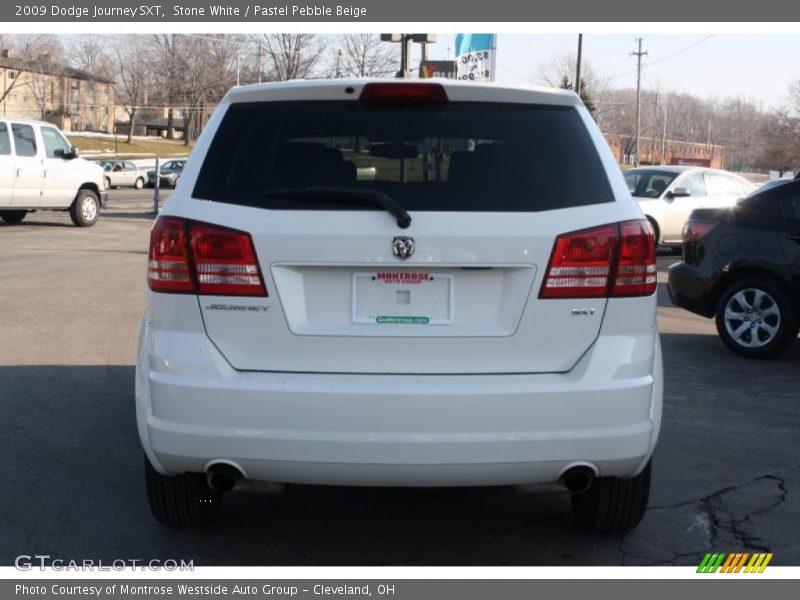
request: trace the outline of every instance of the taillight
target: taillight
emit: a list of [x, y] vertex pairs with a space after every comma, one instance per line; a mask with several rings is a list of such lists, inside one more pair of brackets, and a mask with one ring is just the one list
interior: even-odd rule
[[151, 231], [150, 257], [148, 271], [148, 285], [154, 291], [161, 292], [202, 294], [207, 295], [263, 296], [267, 294], [251, 238], [248, 233], [203, 223], [172, 217], [160, 217]]
[[700, 240], [704, 237], [720, 224], [716, 221], [700, 220], [690, 220], [685, 223], [682, 232], [682, 240], [685, 242], [692, 242]]
[[556, 240], [540, 296], [544, 298], [585, 297], [601, 297], [606, 296], [611, 268], [617, 244], [617, 230], [615, 225], [560, 235]]
[[371, 83], [364, 86], [359, 97], [360, 101], [366, 103], [404, 103], [408, 102], [417, 103], [430, 103], [439, 104], [448, 102], [448, 97], [444, 88], [441, 84], [421, 83]]
[[656, 269], [654, 239], [652, 231], [646, 220], [636, 220], [568, 233], [557, 237], [540, 293], [540, 298], [574, 298], [644, 296], [652, 294], [656, 288]]
[[654, 237], [650, 224], [646, 220], [624, 222], [619, 224], [620, 238], [619, 252], [615, 272], [615, 278], [610, 296], [614, 297], [629, 296], [646, 296], [651, 294], [656, 290], [657, 284], [656, 261]]
[[162, 292], [187, 293], [193, 293], [195, 288], [190, 265], [186, 233], [186, 222], [182, 219], [171, 217], [161, 217], [156, 221], [151, 232], [151, 237], [148, 268], [148, 284], [152, 290]]

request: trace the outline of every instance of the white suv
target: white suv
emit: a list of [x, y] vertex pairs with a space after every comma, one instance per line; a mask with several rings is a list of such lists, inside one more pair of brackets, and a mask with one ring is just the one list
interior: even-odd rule
[[184, 526], [205, 523], [217, 516], [223, 491], [257, 482], [368, 486], [471, 486], [560, 482], [570, 493], [579, 524], [597, 531], [622, 531], [636, 526], [647, 508], [651, 457], [658, 437], [662, 403], [661, 355], [656, 320], [656, 273], [653, 235], [595, 124], [574, 93], [471, 83], [331, 80], [240, 86], [227, 94], [201, 136], [176, 191], [151, 230], [147, 307], [141, 330], [136, 380], [137, 426], [146, 455], [147, 488], [153, 513], [163, 524]]
[[100, 208], [106, 206], [107, 194], [104, 190], [103, 168], [78, 157], [78, 150], [69, 143], [55, 126], [50, 123], [0, 117], [0, 219], [12, 225], [21, 222], [29, 212], [40, 210], [55, 210], [68, 211], [75, 226], [84, 227], [94, 225], [98, 218]]

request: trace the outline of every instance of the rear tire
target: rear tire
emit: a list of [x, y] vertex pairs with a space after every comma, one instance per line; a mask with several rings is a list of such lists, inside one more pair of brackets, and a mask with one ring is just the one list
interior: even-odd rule
[[109, 190], [111, 187], [111, 183], [110, 178], [106, 177], [104, 180], [104, 188], [105, 190]]
[[144, 186], [144, 179], [140, 177], [136, 179], [134, 186], [135, 189], [139, 190], [143, 188]]
[[12, 224], [17, 224], [21, 222], [25, 217], [27, 215], [27, 211], [21, 210], [16, 211], [4, 211], [0, 212], [0, 219], [7, 223]]
[[69, 210], [71, 219], [74, 225], [81, 227], [88, 227], [93, 225], [98, 221], [100, 204], [98, 196], [94, 191], [87, 189], [80, 189]]
[[660, 231], [657, 222], [653, 218], [648, 216], [647, 219], [653, 231], [654, 235], [655, 245], [657, 249], [660, 244]]
[[204, 473], [187, 473], [173, 477], [162, 475], [156, 471], [145, 456], [146, 488], [150, 507], [154, 517], [161, 523], [170, 527], [196, 527], [212, 524], [218, 517], [221, 506], [222, 494], [209, 489]]
[[602, 533], [618, 533], [632, 530], [640, 523], [646, 511], [649, 495], [651, 476], [651, 460], [640, 474], [632, 478], [604, 477], [596, 479], [586, 492], [572, 494], [572, 507], [577, 523], [584, 529]]
[[800, 328], [796, 306], [787, 292], [781, 286], [766, 278], [745, 278], [734, 283], [722, 294], [715, 312], [715, 320], [718, 334], [727, 347], [737, 354], [749, 358], [768, 358], [784, 352], [789, 349], [796, 339]]

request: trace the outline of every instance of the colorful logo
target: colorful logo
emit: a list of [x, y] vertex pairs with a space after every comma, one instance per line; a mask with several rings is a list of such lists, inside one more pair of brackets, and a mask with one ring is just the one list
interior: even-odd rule
[[697, 573], [715, 573], [719, 571], [721, 573], [763, 573], [773, 556], [773, 553], [707, 553], [702, 560], [697, 569]]

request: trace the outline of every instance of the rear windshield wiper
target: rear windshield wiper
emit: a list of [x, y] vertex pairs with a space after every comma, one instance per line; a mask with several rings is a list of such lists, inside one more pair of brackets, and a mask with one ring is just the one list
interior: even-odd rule
[[412, 220], [407, 211], [398, 203], [386, 194], [376, 190], [341, 187], [309, 186], [303, 187], [269, 190], [265, 192], [265, 198], [305, 198], [315, 200], [334, 202], [349, 201], [368, 204], [379, 205], [396, 218], [397, 224], [400, 228], [408, 228]]

